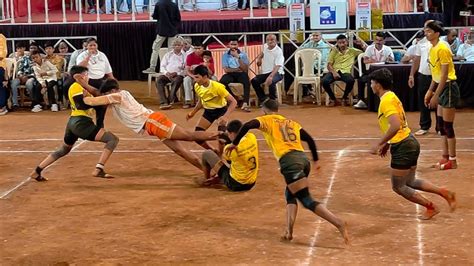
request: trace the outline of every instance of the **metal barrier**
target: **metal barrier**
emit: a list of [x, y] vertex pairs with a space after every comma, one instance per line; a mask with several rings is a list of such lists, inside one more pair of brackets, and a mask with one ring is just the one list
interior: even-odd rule
[[[266, 35], [271, 34], [275, 34], [279, 40], [279, 46], [285, 51], [285, 45], [290, 45], [294, 47], [295, 51], [285, 57], [285, 63], [284, 68], [286, 73], [293, 77], [295, 76], [294, 72], [286, 67], [286, 64], [291, 60], [293, 60], [296, 50], [310, 40], [310, 36], [306, 37], [303, 43], [299, 44], [289, 38], [289, 32], [270, 32], [248, 33], [239, 32], [241, 33], [215, 33], [191, 34], [181, 35], [181, 37], [200, 37], [207, 36], [202, 43], [207, 43], [212, 39], [224, 47], [227, 45], [220, 39], [225, 38], [227, 39], [232, 36], [239, 36], [239, 41], [244, 42], [244, 52], [247, 46], [248, 48], [249, 37], [254, 36], [260, 36], [262, 45], [265, 41]], [[334, 30], [310, 31], [306, 31], [303, 33], [309, 35], [314, 32], [321, 32], [323, 35], [323, 40], [329, 43], [335, 41], [335, 38], [324, 38], [324, 35], [328, 36], [329, 35], [345, 34], [348, 38], [350, 47], [353, 47], [353, 39], [354, 37], [366, 44], [359, 36], [359, 32], [369, 32], [370, 34], [378, 32], [384, 32], [390, 36], [387, 41], [394, 42], [398, 45], [387, 45], [394, 49], [401, 49], [406, 50], [415, 38], [418, 32], [422, 31], [422, 28], [404, 28], [402, 29], [389, 29], [367, 30], [362, 31]], [[256, 58], [251, 59], [250, 60], [249, 70], [256, 75], [258, 71], [255, 64]], [[397, 38], [397, 33], [409, 33], [409, 37], [407, 41], [403, 41]], [[445, 29], [457, 29], [459, 33], [466, 27], [448, 27]]]
[[[137, 22], [150, 21], [154, 6], [153, 2], [157, 0], [149, 0], [147, 5], [144, 4], [146, 0], [131, 0], [132, 6], [130, 20], [123, 20], [129, 16], [119, 18], [119, 14], [117, 4], [119, 0], [103, 0], [108, 12], [112, 10], [114, 11], [108, 14], [113, 14], [113, 20], [103, 18], [100, 9], [96, 8], [95, 17], [95, 21], [89, 21], [98, 23], [103, 22], [122, 22], [126, 21]], [[83, 14], [87, 9], [87, 1], [83, 7], [82, 0], [68, 0], [61, 0], [62, 23], [81, 23], [84, 21]], [[20, 24], [16, 22], [15, 9], [17, 9], [14, 0], [0, 0], [1, 17], [0, 22], [14, 24]], [[44, 0], [44, 21], [37, 22], [33, 22], [32, 17], [32, 0], [27, 0], [27, 24], [39, 24], [50, 23], [50, 12], [48, 4], [48, 0]], [[249, 16], [245, 18], [269, 18], [274, 17], [272, 14], [272, 0], [267, 0], [267, 17], [256, 17], [254, 13], [254, 7], [250, 4]], [[390, 0], [395, 2], [394, 12], [385, 12], [385, 14], [398, 14], [407, 13], [406, 10], [399, 11], [399, 1], [403, 1], [403, 3], [411, 3], [412, 0]], [[286, 7], [286, 13], [285, 17], [288, 17], [289, 7], [293, 2], [303, 2], [309, 6], [309, 0], [285, 0], [284, 4]], [[137, 6], [141, 6], [142, 8], [146, 8], [149, 12], [147, 16], [138, 16]], [[372, 0], [377, 8], [385, 9], [384, 0]], [[68, 8], [78, 14], [78, 20], [72, 19], [68, 19]], [[409, 13], [418, 12], [417, 4], [417, 0], [413, 0], [413, 10], [410, 10]], [[423, 10], [428, 12], [428, 0], [423, 0]], [[349, 4], [348, 9], [350, 10], [354, 9], [352, 1], [348, 1]], [[102, 0], [94, 0], [96, 7], [99, 7]], [[178, 2], [182, 0], [174, 0]], [[61, 23], [59, 21], [55, 23]], [[34, 3], [39, 3], [35, 1]]]

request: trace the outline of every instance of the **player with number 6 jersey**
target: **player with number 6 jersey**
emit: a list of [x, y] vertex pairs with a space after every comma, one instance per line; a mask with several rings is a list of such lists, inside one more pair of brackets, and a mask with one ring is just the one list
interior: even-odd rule
[[307, 179], [310, 171], [310, 163], [304, 152], [304, 150], [301, 140], [307, 142], [313, 157], [313, 164], [317, 169], [318, 156], [315, 143], [311, 136], [302, 128], [300, 124], [279, 114], [278, 113], [278, 103], [274, 100], [265, 100], [262, 109], [265, 115], [252, 120], [244, 124], [231, 144], [235, 145], [227, 148], [227, 150], [238, 149], [238, 145], [250, 129], [258, 129], [263, 132], [265, 138], [268, 145], [272, 150], [274, 155], [278, 161], [280, 166], [280, 172], [284, 177], [287, 185], [285, 193], [287, 204], [287, 228], [281, 240], [286, 241], [291, 241], [293, 237], [293, 229], [296, 218], [297, 210], [297, 199], [306, 208], [337, 227], [344, 239], [347, 245], [349, 241], [345, 222], [336, 216], [320, 203], [314, 200], [309, 192]]

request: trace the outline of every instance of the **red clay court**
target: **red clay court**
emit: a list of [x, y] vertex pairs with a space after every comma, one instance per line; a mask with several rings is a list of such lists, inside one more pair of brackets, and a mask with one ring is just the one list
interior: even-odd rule
[[[261, 167], [256, 185], [250, 192], [234, 193], [221, 189], [198, 187], [193, 181], [200, 173], [154, 138], [138, 136], [115, 120], [109, 111], [105, 126], [122, 138], [106, 169], [119, 177], [112, 180], [95, 179], [91, 174], [103, 145], [89, 142], [79, 142], [72, 153], [44, 171], [50, 181], [43, 183], [29, 181], [0, 200], [0, 265], [45, 264], [49, 265], [187, 264], [230, 265], [240, 264], [267, 265], [374, 265], [389, 264], [450, 265], [473, 265], [474, 211], [474, 126], [474, 110], [468, 109], [458, 110], [455, 127], [458, 140], [459, 169], [440, 172], [430, 167], [440, 156], [438, 136], [432, 133], [419, 138], [422, 148], [417, 175], [441, 186], [446, 186], [458, 193], [458, 209], [450, 214], [447, 205], [440, 197], [428, 195], [441, 209], [441, 213], [428, 222], [417, 219], [421, 209], [392, 192], [389, 177], [389, 160], [370, 155], [368, 150], [380, 135], [376, 114], [347, 107], [326, 108], [307, 104], [282, 108], [281, 113], [301, 123], [316, 139], [321, 159], [321, 169], [310, 176], [310, 189], [315, 198], [327, 204], [328, 208], [348, 222], [352, 244], [346, 247], [335, 228], [300, 207], [292, 244], [278, 241], [285, 225], [284, 181], [277, 164], [264, 141], [259, 141]], [[0, 196], [19, 185], [42, 159], [61, 143], [69, 111], [33, 114], [26, 110], [9, 114], [1, 118], [0, 155]], [[146, 83], [122, 82], [122, 87], [131, 90], [138, 100], [154, 110], [158, 110], [156, 98], [146, 98]], [[186, 110], [178, 108], [164, 112], [173, 120], [188, 129], [194, 129], [198, 115], [189, 123], [185, 121]], [[252, 113], [235, 112], [232, 117], [247, 121], [262, 113], [254, 108]], [[407, 113], [411, 129], [417, 129], [419, 113]], [[186, 143], [189, 148], [199, 153], [200, 147], [193, 143]]]

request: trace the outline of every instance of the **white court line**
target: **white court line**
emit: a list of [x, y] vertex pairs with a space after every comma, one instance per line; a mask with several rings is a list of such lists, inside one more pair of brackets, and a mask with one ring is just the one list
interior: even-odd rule
[[[347, 153], [345, 149], [339, 151], [335, 159], [335, 165], [333, 169], [333, 172], [330, 178], [330, 182], [326, 192], [326, 195], [322, 202], [323, 204], [327, 205], [327, 203], [331, 195], [331, 191], [334, 183], [335, 181], [336, 175], [339, 168], [339, 164], [340, 160], [345, 153]], [[319, 234], [320, 226], [322, 219], [320, 219], [322, 218], [318, 219], [317, 226], [313, 236], [311, 240], [311, 244], [307, 254], [307, 257], [303, 265], [310, 265], [312, 260], [313, 254], [315, 250], [315, 245]]]
[[[159, 154], [176, 153], [171, 150], [164, 150], [156, 149], [154, 150], [114, 150], [113, 153], [154, 153]], [[54, 152], [51, 150], [0, 150], [0, 154], [4, 153], [8, 154], [21, 153], [29, 153], [33, 154], [38, 153], [49, 153]], [[368, 153], [371, 151], [367, 149], [344, 149], [344, 153]], [[98, 149], [99, 150], [79, 150], [71, 151], [71, 153], [102, 153], [102, 150]], [[342, 151], [339, 149], [331, 149], [321, 150], [317, 149], [318, 153], [332, 153]], [[435, 152], [442, 152], [442, 149], [431, 149], [427, 150], [422, 150], [420, 154]], [[474, 149], [458, 149], [457, 152], [468, 153], [474, 153]], [[202, 149], [203, 150], [189, 150], [190, 152], [197, 153], [201, 153], [206, 150]], [[271, 153], [274, 151], [268, 150], [259, 150], [259, 152], [264, 153]], [[305, 150], [306, 154], [311, 152], [309, 150]]]
[[[418, 246], [417, 244], [418, 250], [418, 265], [423, 266], [424, 264], [424, 260], [423, 258], [424, 254], [424, 250], [423, 245], [424, 247], [423, 234], [423, 224], [419, 217], [421, 209], [419, 204], [415, 204], [417, 217], [416, 216], [417, 226], [417, 238]], [[419, 178], [420, 177], [420, 173], [417, 168], [415, 174], [415, 178]], [[420, 158], [418, 159], [421, 159], [421, 155]]]
[[[381, 137], [342, 137], [326, 138], [322, 138], [313, 138], [313, 140], [320, 141], [339, 141], [348, 140], [346, 141], [355, 140], [377, 140]], [[62, 141], [62, 138], [34, 138], [30, 139], [0, 139], [0, 143], [3, 142], [32, 142], [39, 141], [37, 142], [48, 141]], [[124, 137], [119, 140], [140, 141], [153, 141], [160, 142], [157, 138], [152, 137], [134, 138], [126, 138]], [[439, 137], [427, 137], [425, 138], [418, 138], [418, 140], [439, 140]], [[457, 137], [456, 140], [474, 140], [474, 137]], [[258, 141], [265, 141], [261, 138], [257, 138]]]
[[[423, 244], [424, 246], [423, 237], [423, 228], [422, 223], [418, 217], [416, 218], [417, 222], [417, 228], [418, 254], [418, 265], [423, 266], [424, 264], [423, 255], [424, 257], [424, 253]], [[420, 205], [416, 204], [415, 203], [416, 207], [417, 216], [420, 215]]]
[[[13, 192], [24, 185], [29, 181], [32, 179], [28, 176], [28, 177], [14, 187], [8, 190], [0, 195], [0, 199], [4, 199]], [[71, 149], [71, 153], [72, 152], [85, 142], [84, 140], [80, 140], [80, 142], [75, 146]], [[53, 166], [57, 161], [54, 162], [44, 169], [44, 170]]]

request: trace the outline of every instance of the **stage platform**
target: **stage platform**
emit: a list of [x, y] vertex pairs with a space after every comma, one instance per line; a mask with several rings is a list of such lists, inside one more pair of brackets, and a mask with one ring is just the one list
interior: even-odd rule
[[[78, 23], [68, 22], [70, 23], [53, 22], [46, 24], [1, 24], [1, 32], [8, 38], [28, 37], [34, 40], [35, 37], [57, 37], [72, 36], [88, 36], [93, 35], [98, 37], [99, 49], [107, 55], [113, 68], [114, 75], [122, 80], [137, 80], [146, 78], [140, 71], [148, 67], [152, 43], [156, 36], [155, 32], [156, 22], [151, 20], [144, 20], [149, 16], [145, 14], [139, 14], [135, 22], [130, 21], [103, 23], [88, 22]], [[181, 35], [202, 33], [202, 36], [194, 36], [193, 39], [203, 40], [210, 35], [206, 33], [230, 33], [227, 37], [231, 36], [233, 32], [237, 33], [246, 32], [276, 32], [289, 29], [289, 19], [285, 17], [277, 17], [286, 15], [286, 9], [275, 9], [273, 13], [274, 18], [262, 18], [245, 19], [250, 11], [215, 11], [181, 12], [183, 20], [179, 31]], [[443, 14], [411, 14], [409, 15], [384, 15], [383, 19], [385, 28], [421, 28], [427, 19], [434, 19], [443, 20]], [[62, 14], [53, 12], [50, 16], [50, 21], [62, 21]], [[405, 42], [414, 34], [408, 32], [396, 37]], [[285, 55], [290, 55], [295, 49], [286, 44], [284, 48]], [[255, 9], [255, 15], [264, 16], [268, 10], [262, 10]], [[113, 15], [101, 15], [101, 18], [113, 20]], [[95, 15], [83, 14], [85, 19], [94, 19]], [[306, 20], [307, 29], [309, 30], [309, 16]], [[352, 15], [350, 25], [354, 25], [354, 18]], [[122, 19], [131, 15], [119, 15]], [[255, 36], [259, 41], [262, 37]], [[74, 16], [68, 19], [73, 20]]]

